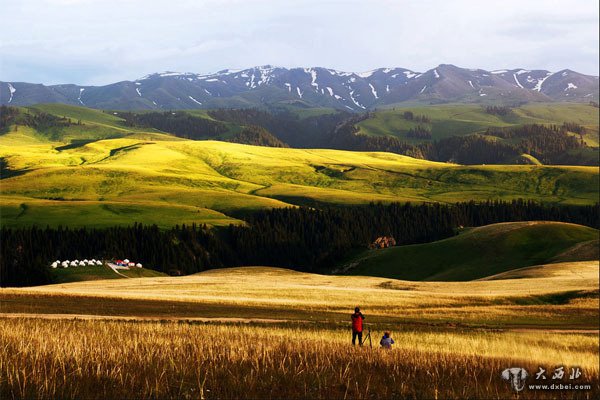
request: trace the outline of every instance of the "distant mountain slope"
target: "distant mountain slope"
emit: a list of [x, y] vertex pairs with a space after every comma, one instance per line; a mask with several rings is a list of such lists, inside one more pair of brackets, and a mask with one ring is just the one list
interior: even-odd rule
[[[483, 278], [519, 268], [562, 261], [561, 257], [555, 258], [584, 243], [598, 239], [598, 231], [592, 228], [571, 224], [555, 222], [512, 222], [495, 224], [471, 229], [452, 238], [430, 243], [415, 245], [393, 247], [385, 249], [367, 251], [348, 263], [353, 266], [348, 272], [352, 274], [387, 277], [396, 279], [440, 281], [459, 281]], [[596, 254], [587, 252], [578, 257], [574, 255], [568, 261], [582, 261], [593, 260]]]
[[301, 107], [330, 107], [342, 110], [360, 111], [404, 102], [433, 103], [456, 101], [473, 103], [488, 102], [512, 103], [530, 101], [598, 101], [599, 95], [598, 77], [581, 74], [567, 69], [553, 73], [545, 70], [526, 70], [520, 69], [492, 71], [460, 68], [452, 65], [443, 64], [422, 73], [402, 68], [380, 68], [363, 73], [343, 72], [325, 68], [287, 68], [262, 66], [241, 70], [225, 70], [206, 75], [170, 72], [150, 74], [135, 81], [124, 81], [102, 86], [81, 86], [70, 84], [48, 86], [21, 82], [0, 82], [0, 104], [29, 105], [40, 103], [63, 103], [105, 109], [131, 110], [140, 109], [178, 109], [252, 107], [265, 104], [294, 104]]

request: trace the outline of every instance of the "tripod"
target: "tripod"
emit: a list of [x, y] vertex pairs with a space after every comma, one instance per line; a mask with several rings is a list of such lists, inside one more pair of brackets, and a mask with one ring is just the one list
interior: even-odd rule
[[367, 333], [363, 339], [360, 344], [362, 346], [367, 340], [368, 339], [370, 347], [372, 348], [371, 332], [369, 328], [367, 332]]

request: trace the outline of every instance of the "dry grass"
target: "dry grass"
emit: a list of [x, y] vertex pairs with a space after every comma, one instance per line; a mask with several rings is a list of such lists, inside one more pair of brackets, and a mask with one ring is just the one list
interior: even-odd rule
[[[598, 262], [577, 262], [526, 268], [512, 272], [510, 278], [465, 282], [413, 282], [369, 277], [327, 276], [300, 273], [274, 268], [245, 268], [209, 271], [195, 276], [93, 281], [0, 291], [1, 313], [47, 313], [49, 318], [0, 318], [0, 398], [208, 398], [328, 398], [370, 399], [375, 398], [474, 398], [493, 399], [514, 397], [508, 383], [500, 379], [500, 371], [510, 367], [524, 367], [533, 374], [541, 365], [549, 371], [558, 366], [583, 368], [584, 374], [579, 383], [592, 383], [592, 391], [527, 391], [521, 398], [595, 398], [599, 397]], [[393, 351], [349, 346], [348, 313], [360, 300], [376, 345], [383, 330], [391, 330], [396, 343]], [[73, 320], [58, 313], [110, 315], [91, 320]], [[216, 317], [214, 322], [202, 323], [194, 318]], [[235, 323], [236, 319], [254, 319], [254, 323]]]
[[[91, 305], [94, 298], [171, 302], [173, 313], [181, 307], [194, 304], [224, 309], [220, 316], [237, 317], [251, 317], [257, 314], [247, 314], [247, 310], [263, 309], [267, 314], [258, 315], [265, 318], [270, 313], [279, 317], [295, 319], [294, 314], [305, 316], [299, 312], [308, 312], [323, 320], [346, 320], [346, 313], [359, 303], [367, 311], [371, 321], [444, 323], [448, 322], [475, 325], [498, 326], [535, 325], [598, 328], [598, 261], [546, 265], [514, 271], [515, 279], [461, 282], [415, 282], [373, 277], [316, 275], [275, 268], [250, 267], [209, 271], [191, 276], [81, 282], [20, 289], [5, 289], [0, 292], [0, 299], [7, 296], [36, 297], [38, 303], [47, 302], [51, 309], [55, 295], [62, 299], [69, 296], [90, 298]], [[29, 308], [10, 309], [13, 303], [5, 303], [8, 312], [45, 312]], [[80, 310], [69, 311], [68, 305], [62, 312], [82, 313]], [[117, 315], [128, 315], [126, 310]], [[572, 296], [562, 298], [565, 293]]]
[[578, 365], [583, 369], [585, 382], [593, 385], [593, 391], [555, 393], [530, 391], [524, 394], [529, 398], [598, 398], [598, 338], [594, 335], [579, 334], [494, 332], [428, 332], [408, 331], [394, 334], [398, 346], [391, 351], [350, 347], [347, 330], [226, 325], [210, 325], [164, 322], [45, 321], [26, 319], [4, 320], [0, 328], [0, 397], [5, 398], [278, 398], [512, 398], [509, 385], [499, 378], [503, 368], [518, 366], [535, 371], [540, 364], [552, 369], [555, 365]]

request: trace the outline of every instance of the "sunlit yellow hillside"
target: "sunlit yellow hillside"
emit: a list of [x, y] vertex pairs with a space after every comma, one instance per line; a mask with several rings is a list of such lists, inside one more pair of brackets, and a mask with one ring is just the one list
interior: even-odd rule
[[99, 140], [73, 145], [55, 142], [22, 129], [0, 136], [0, 157], [4, 158], [8, 168], [2, 179], [2, 225], [19, 226], [32, 224], [105, 226], [138, 222], [155, 223], [161, 226], [195, 222], [219, 225], [235, 222], [239, 212], [261, 208], [320, 203], [341, 204], [361, 204], [373, 201], [452, 202], [467, 200], [507, 199], [522, 198], [572, 204], [590, 204], [597, 201], [598, 169], [593, 167], [507, 166], [463, 166], [425, 161], [388, 153], [372, 153], [331, 150], [311, 150], [261, 147], [212, 141], [171, 140], [169, 136], [155, 133], [136, 133], [120, 138]]

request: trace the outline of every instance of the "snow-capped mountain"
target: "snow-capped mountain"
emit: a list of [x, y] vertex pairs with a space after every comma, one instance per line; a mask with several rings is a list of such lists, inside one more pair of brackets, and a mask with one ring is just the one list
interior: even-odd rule
[[19, 105], [54, 102], [78, 105], [104, 109], [180, 109], [234, 107], [252, 107], [264, 104], [291, 103], [308, 106], [322, 106], [353, 111], [372, 109], [380, 106], [406, 102], [438, 103], [452, 101], [471, 102], [574, 101], [599, 101], [599, 77], [586, 75], [569, 70], [555, 72], [519, 69], [490, 71], [460, 68], [452, 65], [443, 64], [424, 72], [417, 72], [402, 68], [381, 68], [361, 73], [345, 72], [324, 68], [289, 68], [262, 66], [241, 70], [223, 70], [209, 75], [169, 72], [151, 74], [134, 81], [125, 81], [103, 86], [81, 86], [70, 84], [49, 86], [18, 82], [0, 82], [0, 104]]

